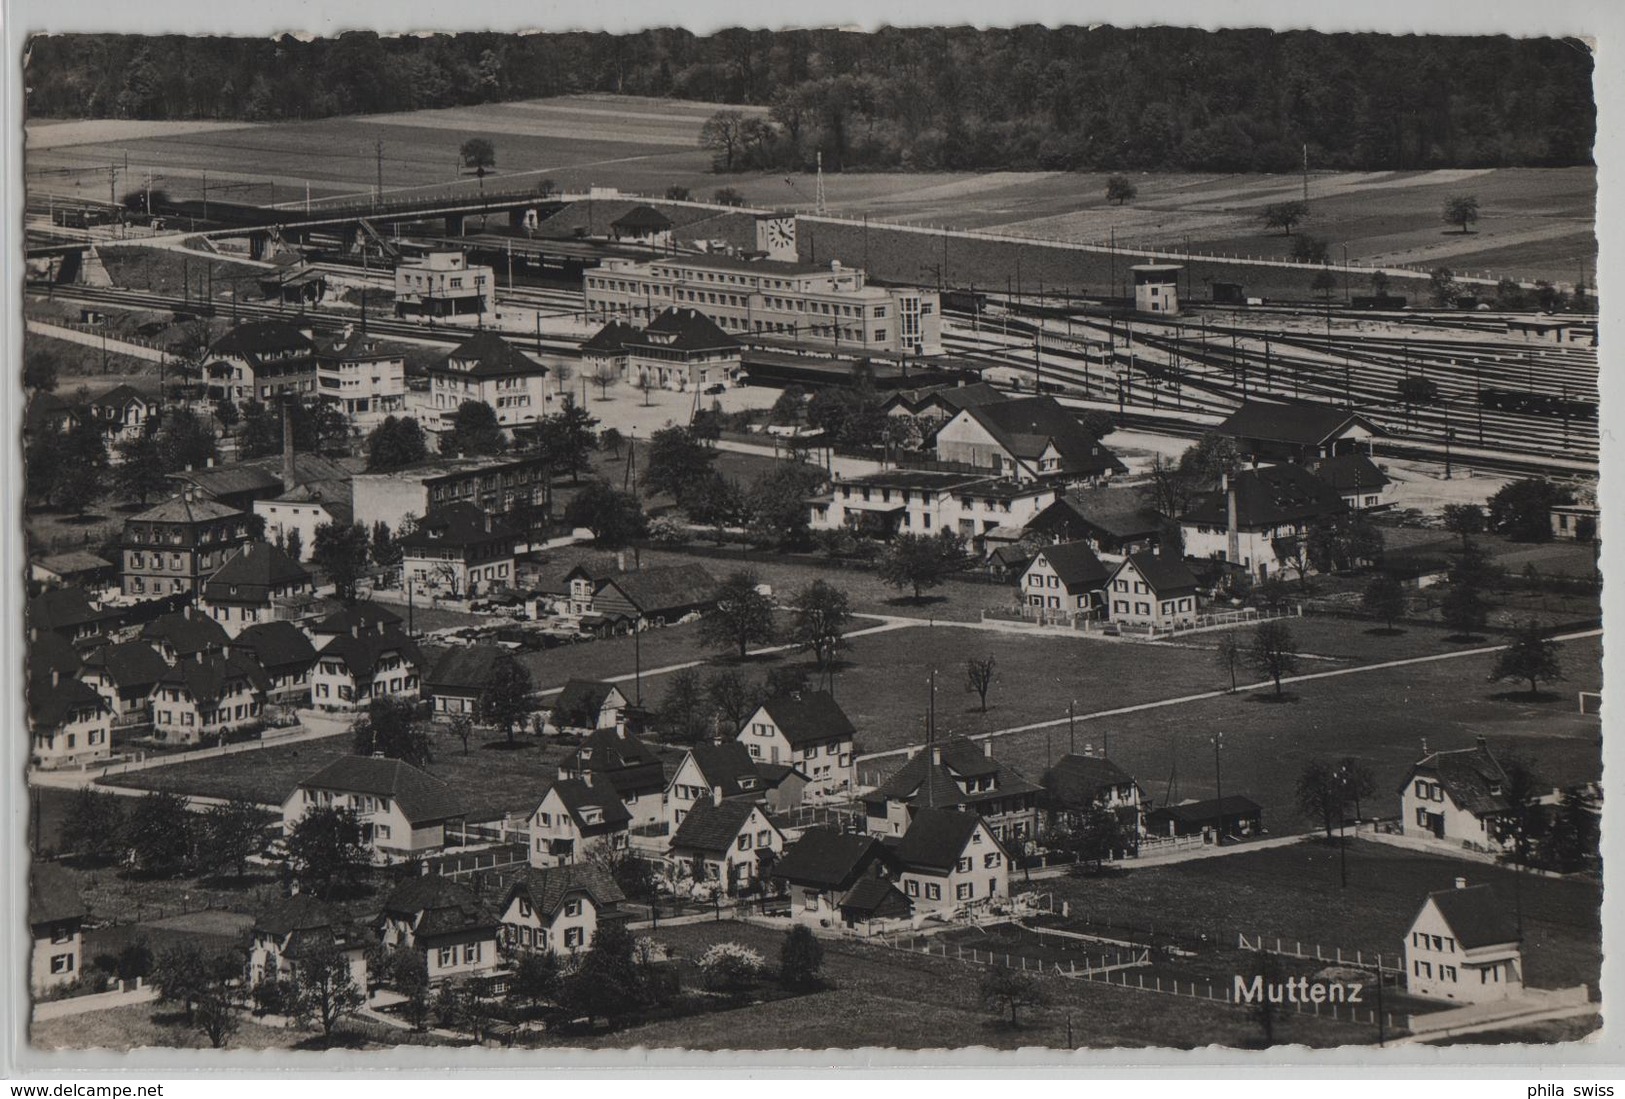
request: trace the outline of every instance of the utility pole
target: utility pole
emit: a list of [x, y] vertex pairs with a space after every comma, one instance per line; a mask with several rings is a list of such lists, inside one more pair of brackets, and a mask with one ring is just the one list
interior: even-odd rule
[[1302, 181], [1303, 203], [1308, 204], [1309, 196], [1307, 143], [1304, 143], [1303, 148], [1302, 175]]
[[1075, 742], [1075, 713], [1076, 699], [1069, 702], [1068, 712], [1069, 732], [1069, 754], [1075, 754], [1076, 749]]
[[205, 222], [208, 220], [208, 198], [207, 173], [205, 170], [202, 174], [202, 215]]
[[382, 161], [383, 143], [380, 137], [375, 143], [376, 175], [375, 207], [381, 204], [383, 195], [383, 184]]
[[1219, 732], [1211, 738], [1214, 749], [1216, 789], [1216, 804], [1218, 815], [1218, 844], [1222, 846], [1225, 832], [1223, 807], [1221, 754], [1223, 733]]

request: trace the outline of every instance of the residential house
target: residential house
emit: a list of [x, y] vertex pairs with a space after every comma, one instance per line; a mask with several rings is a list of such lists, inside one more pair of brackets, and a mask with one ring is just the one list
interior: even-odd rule
[[495, 281], [492, 267], [468, 264], [466, 255], [460, 250], [436, 250], [416, 260], [402, 260], [394, 271], [394, 298], [396, 315], [436, 318], [491, 314], [495, 305]]
[[1028, 607], [1091, 617], [1105, 608], [1104, 590], [1108, 580], [1108, 570], [1086, 542], [1057, 543], [1041, 549], [1019, 578], [1018, 600]]
[[860, 878], [839, 900], [839, 911], [842, 923], [849, 929], [867, 934], [883, 934], [906, 926], [913, 921], [914, 906], [905, 893], [900, 890], [897, 883], [887, 878], [866, 876]]
[[449, 647], [441, 652], [424, 678], [423, 690], [431, 698], [431, 711], [435, 720], [448, 720], [461, 716], [476, 718], [481, 712], [488, 689], [501, 665], [513, 664], [513, 658], [496, 645], [488, 644]]
[[416, 698], [420, 692], [423, 656], [416, 643], [398, 628], [380, 622], [371, 630], [363, 630], [357, 623], [350, 633], [333, 636], [319, 649], [312, 679], [312, 704], [321, 709], [340, 710], [364, 708], [373, 698], [385, 696]]
[[310, 637], [319, 650], [329, 639], [342, 635], [377, 632], [379, 628], [400, 627], [404, 621], [403, 617], [386, 605], [369, 601], [359, 601], [352, 604], [339, 606], [331, 612], [301, 624], [302, 628]]
[[912, 815], [924, 808], [959, 809], [981, 816], [998, 839], [1009, 841], [1015, 850], [1038, 833], [1038, 801], [1042, 788], [993, 758], [991, 740], [980, 747], [965, 737], [957, 736], [916, 749], [904, 765], [864, 797], [868, 833], [881, 836], [905, 834]]
[[1083, 542], [1101, 558], [1115, 563], [1130, 553], [1156, 550], [1164, 521], [1154, 509], [1141, 504], [1138, 488], [1103, 488], [1066, 493], [1028, 522], [1025, 529], [1031, 535], [1057, 542]]
[[[1242, 471], [1228, 478], [1220, 490], [1204, 494], [1179, 520], [1186, 558], [1218, 560], [1250, 573], [1258, 582], [1297, 567], [1302, 542], [1311, 526], [1336, 520], [1348, 510], [1337, 490], [1302, 466], [1287, 463]], [[1232, 515], [1235, 546], [1231, 545]]]
[[581, 344], [581, 368], [583, 376], [591, 378], [606, 370], [613, 371], [618, 378], [625, 379], [627, 371], [627, 356], [624, 350], [626, 342], [637, 337], [639, 330], [636, 326], [621, 320], [611, 320]]
[[105, 700], [89, 685], [53, 670], [48, 675], [31, 677], [27, 695], [32, 748], [29, 765], [40, 768], [81, 766], [110, 757], [111, 752], [112, 712]]
[[966, 406], [941, 426], [933, 439], [937, 459], [985, 469], [1000, 477], [1024, 483], [1036, 481], [1071, 487], [1102, 484], [1128, 468], [1084, 428], [1075, 415], [1050, 396], [1037, 396]]
[[[53, 670], [63, 677], [79, 678], [83, 663], [80, 650], [58, 633], [29, 626], [25, 653], [27, 674], [33, 677], [48, 677]], [[103, 646], [87, 646], [89, 652]]]
[[76, 982], [82, 974], [83, 926], [89, 910], [72, 876], [60, 865], [35, 859], [31, 866], [28, 899], [28, 919], [33, 944], [30, 977], [30, 990], [36, 997]]
[[478, 332], [449, 352], [446, 358], [429, 366], [428, 417], [424, 425], [438, 431], [448, 430], [459, 407], [467, 401], [483, 402], [494, 410], [499, 424], [506, 429], [543, 418], [547, 413], [545, 382], [550, 370], [491, 330]]
[[1507, 844], [1503, 821], [1511, 807], [1508, 794], [1511, 779], [1482, 736], [1477, 736], [1472, 748], [1427, 752], [1411, 768], [1399, 792], [1404, 835], [1432, 839], [1480, 850], [1501, 851]]
[[155, 649], [167, 664], [194, 659], [201, 654], [221, 651], [230, 644], [231, 638], [217, 621], [198, 612], [195, 607], [190, 605], [179, 611], [166, 613], [151, 620], [142, 627], [140, 639]]
[[1104, 811], [1116, 815], [1127, 830], [1136, 836], [1143, 834], [1149, 803], [1137, 782], [1118, 765], [1103, 756], [1069, 753], [1061, 757], [1043, 773], [1039, 783], [1043, 790], [1039, 800], [1046, 827], [1083, 825], [1093, 813]]
[[1233, 413], [1213, 429], [1214, 433], [1234, 440], [1243, 457], [1255, 463], [1277, 461], [1300, 463], [1341, 454], [1368, 452], [1372, 438], [1381, 433], [1367, 418], [1346, 408], [1308, 401], [1279, 398], [1264, 399], [1246, 398]]
[[41, 633], [52, 633], [76, 645], [90, 642], [117, 629], [121, 616], [118, 609], [95, 602], [84, 589], [77, 585], [48, 589], [29, 599], [26, 616], [29, 627]]
[[1121, 626], [1142, 627], [1160, 630], [1194, 626], [1199, 612], [1197, 578], [1181, 560], [1147, 552], [1129, 554], [1112, 572], [1105, 586], [1110, 621]]
[[311, 574], [276, 545], [261, 541], [247, 543], [201, 584], [199, 603], [203, 611], [220, 624], [229, 636], [235, 637], [248, 627], [260, 623], [299, 617], [314, 604], [314, 586]]
[[368, 989], [367, 951], [373, 941], [366, 931], [341, 911], [305, 893], [297, 893], [275, 902], [256, 916], [250, 932], [247, 972], [248, 985], [252, 986], [262, 981], [298, 981], [301, 955], [330, 945], [343, 956], [355, 987], [364, 992]]
[[891, 845], [891, 856], [895, 863], [898, 884], [918, 914], [945, 914], [983, 910], [1007, 898], [1011, 854], [989, 825], [975, 810], [961, 811], [949, 808], [921, 807], [914, 810], [904, 835]]
[[149, 704], [152, 716], [152, 737], [171, 744], [195, 744], [262, 721], [262, 709], [270, 682], [252, 655], [228, 645], [219, 652], [198, 653], [190, 659], [180, 659], [160, 676], [152, 690]]
[[155, 421], [159, 413], [158, 403], [127, 384], [120, 384], [90, 400], [86, 409], [91, 422], [101, 429], [110, 460], [117, 465], [122, 459], [117, 448], [119, 444], [137, 439], [147, 430], [149, 422]]
[[1225, 837], [1254, 835], [1262, 832], [1262, 807], [1249, 798], [1237, 795], [1226, 795], [1221, 798], [1188, 801], [1180, 804], [1156, 808], [1147, 815], [1147, 832], [1150, 836], [1175, 838], [1201, 835], [1208, 844]]
[[1060, 490], [1055, 484], [970, 473], [900, 468], [852, 476], [835, 476], [829, 492], [809, 498], [809, 524], [814, 530], [849, 529], [884, 538], [900, 533], [931, 534], [947, 529], [959, 535], [976, 552], [990, 552], [997, 544], [1017, 541], [1023, 527], [1055, 502]]
[[196, 591], [204, 579], [226, 562], [249, 538], [248, 516], [241, 511], [199, 496], [193, 486], [186, 486], [180, 494], [125, 520], [122, 541], [122, 589], [125, 596], [161, 595]]
[[663, 249], [673, 243], [673, 223], [666, 215], [646, 204], [639, 204], [610, 223], [610, 239], [616, 241], [628, 241]]
[[310, 705], [312, 675], [316, 659], [316, 650], [306, 633], [292, 622], [276, 621], [249, 626], [234, 639], [233, 647], [251, 655], [261, 668], [266, 682], [266, 704], [302, 708]]
[[626, 896], [610, 874], [590, 862], [521, 870], [509, 887], [501, 907], [501, 929], [503, 941], [511, 951], [578, 954], [591, 948], [600, 922], [623, 919], [628, 915], [619, 910]]
[[763, 762], [754, 758], [740, 741], [725, 741], [713, 744], [697, 744], [686, 752], [667, 786], [665, 797], [665, 820], [673, 828], [679, 825], [695, 803], [711, 801], [715, 791], [720, 790], [723, 798], [746, 797], [763, 802], [771, 812], [780, 813], [799, 806], [807, 778], [795, 765]]
[[731, 895], [754, 885], [768, 875], [785, 846], [785, 835], [770, 818], [764, 805], [748, 797], [725, 799], [715, 792], [712, 801], [695, 803], [673, 834], [669, 849], [669, 858], [689, 867], [697, 883], [714, 883]]
[[1392, 479], [1366, 454], [1355, 452], [1343, 452], [1330, 457], [1310, 460], [1307, 464], [1310, 471], [1336, 491], [1350, 511], [1370, 511], [1391, 506]]
[[494, 516], [472, 503], [458, 501], [432, 510], [418, 522], [416, 529], [396, 540], [403, 554], [402, 575], [420, 593], [464, 599], [508, 588], [514, 579], [516, 541], [523, 536], [501, 516]]
[[348, 328], [343, 334], [329, 338], [319, 338], [316, 342], [317, 391], [321, 399], [336, 408], [357, 432], [368, 433], [390, 415], [398, 415], [405, 411], [407, 387], [404, 356], [398, 352], [381, 350], [380, 341]]
[[614, 730], [624, 725], [629, 701], [621, 689], [612, 683], [571, 678], [554, 701], [547, 720], [552, 732], [578, 735], [599, 730]]
[[560, 765], [559, 778], [581, 780], [596, 789], [612, 789], [631, 814], [630, 827], [637, 829], [661, 821], [667, 778], [661, 759], [649, 745], [630, 734], [623, 724], [612, 728], [598, 729], [585, 735], [579, 747]]
[[735, 739], [747, 748], [752, 759], [768, 763], [792, 765], [804, 774], [811, 792], [824, 796], [850, 791], [855, 783], [855, 726], [827, 691], [805, 691], [776, 697], [764, 702], [747, 720]]
[[430, 982], [490, 974], [503, 964], [498, 950], [502, 924], [499, 915], [470, 889], [448, 877], [432, 873], [415, 876], [398, 885], [384, 901], [375, 924], [380, 944], [386, 949], [408, 948], [423, 956]]
[[363, 841], [384, 859], [402, 859], [447, 847], [447, 824], [460, 825], [466, 814], [465, 806], [446, 783], [399, 759], [347, 755], [335, 760], [300, 781], [282, 804], [284, 830], [291, 830], [306, 813], [316, 808], [352, 810], [360, 819]]
[[67, 433], [81, 421], [81, 412], [67, 401], [53, 393], [37, 391], [29, 397], [24, 414], [24, 439], [36, 439], [58, 433]]
[[530, 815], [528, 823], [531, 838], [529, 856], [530, 866], [543, 867], [570, 864], [587, 858], [594, 850], [623, 851], [629, 846], [628, 824], [632, 817], [613, 787], [606, 785], [594, 786], [577, 779], [557, 779], [549, 785], [538, 806]]
[[151, 695], [156, 684], [168, 669], [168, 665], [156, 649], [144, 641], [134, 640], [100, 646], [87, 652], [77, 677], [101, 696], [109, 711], [113, 725], [118, 728], [151, 724]]
[[577, 580], [590, 584], [591, 597], [581, 615], [628, 618], [640, 627], [665, 625], [691, 613], [702, 613], [715, 605], [715, 595], [720, 583], [708, 570], [694, 563], [601, 573], [579, 566], [566, 576], [571, 588], [572, 614], [576, 605]]
[[29, 580], [48, 589], [76, 587], [87, 593], [118, 585], [118, 566], [96, 555], [82, 551], [70, 551], [65, 553], [35, 557], [30, 560]]
[[1521, 995], [1524, 985], [1520, 930], [1513, 913], [1489, 885], [1468, 886], [1466, 878], [1456, 878], [1456, 888], [1430, 893], [1412, 922], [1405, 944], [1406, 992], [1422, 998], [1472, 1003], [1510, 999]]
[[[772, 869], [772, 877], [783, 884], [791, 898], [791, 919], [814, 926], [831, 927], [845, 925], [848, 921], [842, 910], [842, 903], [859, 883], [869, 879], [891, 882], [890, 854], [885, 844], [877, 837], [825, 828], [810, 828], [787, 847]], [[891, 903], [904, 916], [912, 909], [901, 893], [902, 904]]]
[[313, 556], [316, 540], [316, 531], [322, 526], [334, 524], [348, 526], [354, 521], [348, 485], [329, 482], [294, 483], [290, 488], [267, 499], [256, 500], [251, 504], [253, 513], [265, 521], [265, 538], [272, 542], [285, 542], [293, 531], [298, 533], [299, 561], [309, 561]]
[[302, 397], [314, 395], [317, 389], [315, 346], [310, 330], [279, 319], [248, 321], [239, 324], [217, 340], [210, 348], [204, 372], [208, 396], [213, 401], [229, 400], [240, 406], [251, 401], [270, 404], [284, 397]]

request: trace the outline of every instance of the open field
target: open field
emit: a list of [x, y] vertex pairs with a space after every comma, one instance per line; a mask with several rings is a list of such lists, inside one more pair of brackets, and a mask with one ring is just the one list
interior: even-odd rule
[[[209, 1049], [209, 1041], [199, 1030], [186, 1027], [182, 1013], [166, 1005], [142, 1004], [62, 1017], [30, 1025], [30, 1040], [35, 1047], [48, 1050], [127, 1049], [149, 1047]], [[308, 1035], [301, 1031], [270, 1027], [245, 1016], [227, 1048], [241, 1050], [291, 1050]]]

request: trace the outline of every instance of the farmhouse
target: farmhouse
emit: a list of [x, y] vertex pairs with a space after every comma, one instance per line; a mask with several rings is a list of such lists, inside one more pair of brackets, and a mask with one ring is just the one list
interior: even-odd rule
[[670, 859], [690, 865], [696, 882], [717, 882], [730, 896], [754, 883], [768, 872], [784, 849], [785, 835], [770, 819], [763, 805], [747, 797], [726, 799], [714, 791], [712, 800], [695, 803], [672, 836], [669, 849]]
[[793, 765], [769, 763], [754, 759], [744, 745], [737, 741], [695, 745], [685, 753], [666, 789], [664, 817], [674, 829], [695, 803], [711, 800], [718, 789], [725, 798], [741, 796], [764, 802], [772, 812], [778, 813], [799, 806], [808, 777]]
[[160, 595], [195, 591], [204, 579], [226, 562], [249, 539], [248, 516], [240, 511], [199, 496], [194, 486], [186, 485], [182, 493], [125, 520], [122, 541], [123, 594], [127, 596]]
[[532, 868], [520, 871], [509, 888], [501, 907], [501, 931], [504, 944], [511, 950], [530, 952], [578, 953], [591, 948], [600, 922], [626, 918], [619, 908], [626, 896], [610, 875], [596, 865], [583, 863], [542, 869]]
[[1159, 630], [1194, 625], [1198, 614], [1197, 578], [1182, 561], [1146, 552], [1129, 554], [1113, 571], [1106, 585], [1110, 619], [1121, 626], [1146, 627]]
[[412, 877], [395, 888], [384, 901], [375, 923], [379, 941], [385, 949], [406, 948], [424, 957], [430, 983], [490, 973], [502, 964], [497, 944], [501, 929], [498, 915], [468, 888], [445, 876], [430, 873]]
[[1008, 897], [1009, 851], [977, 812], [938, 808], [917, 808], [902, 837], [890, 848], [901, 890], [918, 912], [928, 914], [975, 911]]
[[275, 545], [261, 541], [247, 543], [201, 584], [200, 605], [203, 611], [220, 624], [230, 637], [235, 637], [247, 627], [259, 623], [298, 617], [314, 603], [314, 587], [310, 573]]
[[465, 599], [508, 588], [514, 579], [516, 542], [522, 535], [501, 516], [493, 516], [474, 503], [458, 502], [432, 509], [419, 523], [414, 531], [397, 539], [403, 555], [402, 574], [420, 592], [457, 599]]
[[804, 774], [812, 790], [825, 795], [851, 790], [854, 780], [855, 728], [829, 692], [817, 691], [774, 697], [763, 704], [751, 715], [735, 739], [744, 745], [752, 759], [772, 764], [791, 764]]
[[1404, 835], [1438, 840], [1481, 850], [1502, 850], [1508, 841], [1502, 832], [1502, 819], [1511, 806], [1508, 797], [1509, 776], [1489, 748], [1486, 739], [1480, 735], [1472, 748], [1427, 753], [1412, 766], [1400, 791]]
[[[877, 837], [813, 827], [790, 845], [772, 869], [771, 876], [785, 885], [791, 896], [791, 919], [814, 926], [830, 927], [848, 923], [842, 910], [843, 902], [860, 882], [873, 879], [889, 882], [889, 851]], [[900, 892], [889, 906], [905, 917], [912, 909]]]
[[1370, 442], [1380, 432], [1368, 419], [1345, 408], [1301, 400], [1248, 398], [1233, 413], [1213, 429], [1214, 433], [1234, 440], [1242, 455], [1255, 463], [1274, 461], [1299, 462], [1368, 450]]
[[1128, 468], [1084, 428], [1075, 415], [1047, 395], [971, 405], [962, 409], [940, 427], [933, 441], [937, 460], [960, 463], [1023, 483], [1037, 481], [1060, 486], [1100, 485]]
[[555, 732], [579, 734], [600, 730], [613, 730], [624, 725], [626, 710], [630, 702], [619, 688], [612, 683], [571, 678], [553, 703], [548, 720]]
[[562, 779], [578, 779], [597, 789], [613, 790], [631, 814], [630, 826], [635, 828], [658, 823], [661, 819], [667, 779], [660, 758], [649, 745], [630, 735], [623, 724], [612, 728], [598, 729], [586, 735], [578, 749], [561, 764], [558, 775]]
[[1104, 606], [1103, 591], [1108, 581], [1108, 570], [1086, 542], [1068, 542], [1048, 546], [1040, 550], [1019, 578], [1018, 599], [1024, 606], [1091, 616]]
[[957, 809], [983, 817], [994, 836], [1018, 843], [1037, 834], [1038, 798], [1043, 789], [991, 757], [993, 743], [987, 740], [981, 748], [965, 737], [956, 737], [915, 750], [907, 762], [864, 799], [868, 833], [881, 836], [904, 834], [913, 815], [924, 809]]
[[1262, 807], [1245, 796], [1227, 795], [1222, 798], [1190, 801], [1154, 809], [1147, 815], [1146, 832], [1152, 836], [1173, 838], [1200, 835], [1208, 844], [1229, 836], [1247, 836], [1262, 832]]
[[1348, 510], [1338, 490], [1300, 465], [1282, 464], [1242, 471], [1230, 477], [1220, 490], [1203, 495], [1179, 520], [1187, 558], [1207, 558], [1240, 567], [1260, 581], [1291, 566], [1294, 548], [1313, 524], [1335, 520]]
[[319, 708], [345, 710], [365, 707], [374, 697], [390, 696], [414, 698], [419, 694], [423, 657], [416, 643], [396, 627], [379, 622], [373, 630], [363, 630], [358, 623], [349, 634], [334, 635], [319, 651], [312, 681], [312, 703]]
[[590, 856], [595, 850], [624, 851], [629, 845], [628, 825], [631, 815], [612, 786], [592, 786], [582, 780], [561, 778], [552, 782], [528, 821], [531, 838], [528, 861], [532, 867], [547, 867], [574, 863]]
[[1520, 995], [1524, 985], [1520, 933], [1512, 913], [1489, 885], [1469, 886], [1465, 878], [1456, 878], [1456, 888], [1430, 893], [1413, 921], [1405, 943], [1406, 978], [1407, 992], [1420, 997], [1471, 1003], [1508, 999]]
[[525, 354], [492, 331], [481, 331], [451, 350], [445, 359], [428, 366], [429, 392], [425, 426], [437, 431], [449, 430], [458, 408], [466, 401], [483, 402], [495, 410], [498, 423], [505, 428], [537, 420], [546, 414], [547, 395], [544, 387], [549, 368]]
[[33, 677], [27, 690], [32, 749], [30, 759], [31, 766], [43, 768], [77, 766], [108, 757], [111, 751], [112, 711], [102, 696], [85, 683], [52, 670], [48, 675]]
[[1138, 835], [1145, 831], [1147, 803], [1140, 785], [1125, 771], [1106, 757], [1081, 754], [1066, 754], [1046, 770], [1040, 780], [1041, 787], [1040, 804], [1046, 827], [1083, 825], [1092, 814], [1101, 811], [1114, 813], [1124, 825]]
[[388, 860], [442, 849], [447, 845], [446, 824], [460, 823], [465, 814], [464, 806], [445, 783], [401, 760], [373, 757], [343, 756], [303, 779], [282, 804], [284, 830], [290, 830], [311, 809], [349, 809], [360, 818], [364, 843]]
[[149, 695], [154, 739], [171, 743], [194, 744], [261, 721], [261, 713], [269, 683], [263, 671], [251, 655], [227, 646], [219, 652], [201, 652], [189, 659], [180, 659], [160, 676]]
[[370, 935], [340, 911], [304, 893], [296, 893], [271, 905], [256, 916], [251, 930], [248, 951], [248, 982], [250, 986], [263, 981], [280, 980], [297, 981], [301, 955], [325, 947], [334, 948], [343, 956], [352, 982], [362, 991], [368, 989], [367, 950], [373, 944]]
[[616, 572], [593, 577], [584, 572], [572, 571], [568, 578], [573, 582], [580, 575], [592, 581], [593, 587], [589, 614], [631, 617], [642, 625], [662, 625], [692, 613], [702, 613], [713, 607], [719, 581], [700, 565], [684, 564]]
[[83, 924], [89, 911], [71, 875], [58, 864], [36, 860], [32, 863], [28, 896], [28, 919], [33, 943], [29, 988], [36, 997], [76, 981], [82, 974]]

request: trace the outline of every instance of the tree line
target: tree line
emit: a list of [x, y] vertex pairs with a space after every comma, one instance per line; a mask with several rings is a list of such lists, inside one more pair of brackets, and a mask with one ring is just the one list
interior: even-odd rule
[[1595, 122], [1591, 52], [1571, 40], [1143, 28], [1023, 27], [1003, 29], [887, 28], [872, 34], [841, 30], [726, 30], [705, 37], [669, 27], [632, 34], [473, 34], [388, 38], [361, 31], [317, 40], [115, 35], [46, 35], [31, 42], [28, 110], [35, 117], [288, 120], [477, 104], [585, 92], [636, 95], [769, 108], [718, 155], [723, 168], [805, 168], [821, 151], [826, 168], [1291, 171], [1308, 155], [1315, 167], [1349, 169], [1590, 164]]

